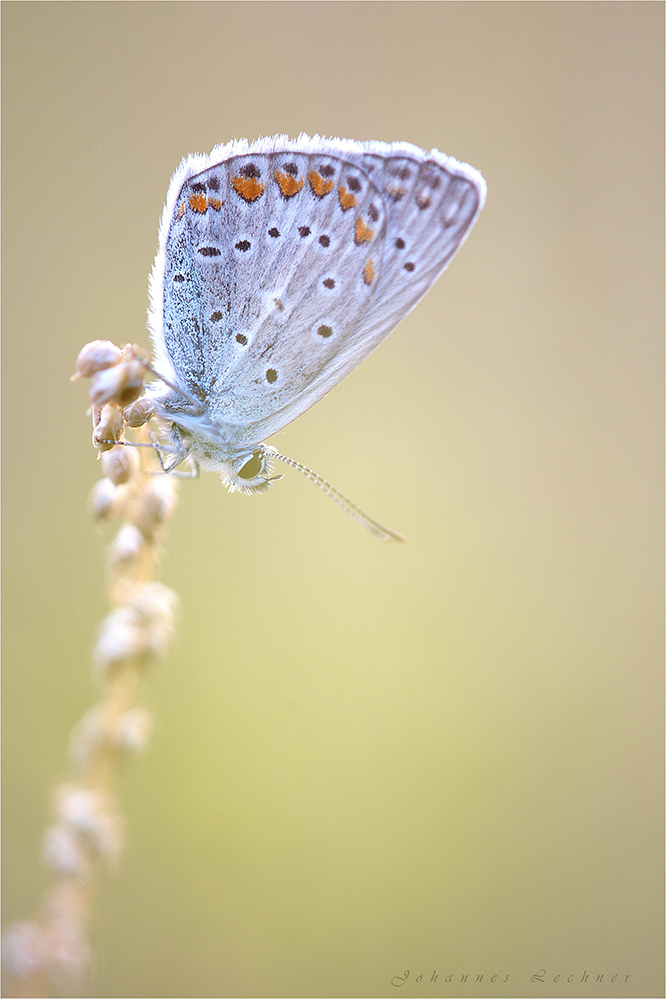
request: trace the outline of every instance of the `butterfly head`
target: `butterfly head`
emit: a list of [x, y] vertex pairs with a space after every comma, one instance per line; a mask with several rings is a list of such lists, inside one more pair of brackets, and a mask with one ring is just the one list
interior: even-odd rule
[[175, 454], [175, 459], [166, 470], [170, 472], [189, 456], [195, 463], [217, 472], [230, 492], [238, 491], [248, 494], [264, 492], [283, 475], [272, 475], [272, 460], [277, 451], [264, 443], [248, 447], [238, 447], [228, 442], [220, 431], [220, 426], [210, 419], [203, 404], [180, 387], [172, 386], [159, 372], [155, 372], [160, 380], [168, 386], [169, 391], [155, 390], [150, 394], [156, 414], [168, 436], [168, 450]]
[[272, 475], [272, 465], [273, 449], [262, 443], [251, 450], [239, 452], [223, 460], [214, 461], [214, 468], [218, 471], [225, 486], [232, 492], [236, 491], [248, 494], [259, 493], [267, 490], [283, 475]]

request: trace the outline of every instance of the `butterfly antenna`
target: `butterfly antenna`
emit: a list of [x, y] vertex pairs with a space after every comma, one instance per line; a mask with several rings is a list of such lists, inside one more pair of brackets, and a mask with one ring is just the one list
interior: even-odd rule
[[270, 451], [271, 455], [297, 470], [313, 482], [328, 495], [355, 520], [368, 530], [386, 542], [392, 540], [400, 542], [406, 542], [406, 537], [392, 530], [371, 517], [322, 477], [302, 464], [288, 457], [283, 455], [271, 448]]

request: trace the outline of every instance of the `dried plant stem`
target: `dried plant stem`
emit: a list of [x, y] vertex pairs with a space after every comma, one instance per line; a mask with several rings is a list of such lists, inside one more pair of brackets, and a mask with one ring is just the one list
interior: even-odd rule
[[[82, 377], [98, 373], [115, 387], [93, 410], [93, 441], [100, 450], [105, 475], [92, 490], [90, 504], [92, 515], [101, 523], [117, 518], [121, 525], [108, 551], [107, 588], [110, 611], [102, 622], [93, 655], [94, 674], [103, 689], [99, 700], [78, 723], [69, 742], [73, 778], [54, 789], [54, 820], [46, 832], [43, 854], [52, 876], [39, 917], [16, 924], [6, 934], [3, 947], [5, 968], [13, 980], [13, 996], [42, 997], [80, 982], [91, 957], [87, 934], [95, 883], [101, 865], [116, 861], [122, 848], [123, 826], [112, 788], [121, 759], [145, 746], [150, 730], [150, 715], [136, 705], [138, 687], [147, 667], [164, 654], [172, 636], [177, 607], [176, 595], [156, 580], [166, 528], [175, 505], [177, 480], [172, 476], [153, 474], [155, 463], [150, 448], [113, 447], [121, 439], [127, 420], [127, 381], [132, 379], [134, 397], [142, 391], [142, 377], [135, 350], [97, 341], [80, 352], [78, 368]], [[92, 355], [94, 370], [82, 370], [81, 357], [89, 363]], [[148, 442], [144, 429], [138, 429], [135, 438]]]

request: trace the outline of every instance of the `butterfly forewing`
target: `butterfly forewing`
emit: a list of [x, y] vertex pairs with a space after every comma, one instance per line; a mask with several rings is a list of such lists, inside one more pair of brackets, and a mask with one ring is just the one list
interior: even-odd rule
[[445, 268], [466, 237], [481, 207], [483, 196], [474, 176], [450, 161], [443, 163], [432, 159], [401, 156], [383, 158], [372, 154], [362, 154], [358, 162], [380, 186], [386, 203], [387, 228], [381, 280], [378, 291], [382, 307], [369, 318], [374, 331], [367, 330], [367, 338], [379, 343], [420, 299]]

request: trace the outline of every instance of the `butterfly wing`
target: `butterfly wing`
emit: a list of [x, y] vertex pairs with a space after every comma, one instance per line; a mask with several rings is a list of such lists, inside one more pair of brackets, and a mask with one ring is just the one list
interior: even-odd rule
[[160, 369], [202, 402], [220, 439], [234, 446], [253, 444], [276, 432], [315, 403], [370, 353], [389, 333], [426, 292], [465, 239], [483, 203], [486, 187], [478, 172], [434, 152], [428, 154], [408, 144], [359, 143], [303, 137], [293, 142], [277, 137], [242, 147], [238, 143], [186, 161], [170, 186], [153, 281], [153, 333]]

